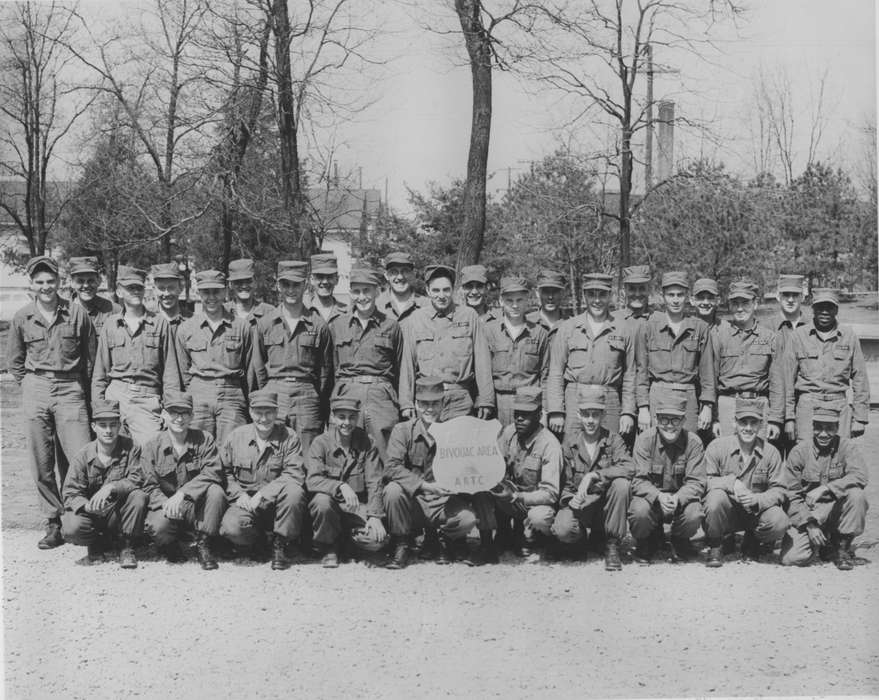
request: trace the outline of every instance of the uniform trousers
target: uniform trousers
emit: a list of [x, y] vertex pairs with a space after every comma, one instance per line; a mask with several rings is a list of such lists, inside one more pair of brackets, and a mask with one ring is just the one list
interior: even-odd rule
[[[868, 505], [863, 489], [859, 487], [849, 487], [842, 498], [817, 503], [811, 514], [826, 535], [837, 535], [845, 537], [854, 537], [863, 533]], [[805, 528], [790, 527], [784, 537], [781, 548], [781, 563], [787, 566], [808, 564], [813, 556], [813, 549]]]
[[552, 525], [551, 532], [561, 542], [571, 544], [585, 537], [587, 529], [603, 530], [607, 537], [621, 541], [627, 534], [627, 515], [630, 503], [630, 481], [624, 478], [617, 478], [612, 480], [603, 494], [587, 494], [587, 499], [580, 508], [565, 507], [559, 510]]
[[775, 543], [783, 536], [789, 525], [789, 518], [780, 505], [774, 505], [760, 512], [747, 509], [732, 499], [728, 493], [720, 489], [710, 489], [703, 500], [704, 520], [703, 528], [709, 544], [718, 543], [726, 535], [740, 531], [753, 533], [759, 542], [765, 544]]
[[222, 518], [219, 534], [237, 546], [246, 549], [254, 546], [263, 532], [270, 531], [288, 540], [296, 540], [300, 536], [307, 506], [307, 497], [302, 486], [292, 481], [286, 481], [277, 491], [272, 499], [264, 499], [254, 513], [234, 504], [228, 508]]
[[693, 501], [685, 505], [679, 505], [673, 513], [666, 515], [662, 512], [658, 499], [651, 504], [647, 499], [637, 496], [633, 496], [630, 503], [628, 517], [629, 525], [632, 536], [637, 540], [647, 539], [664, 523], [671, 523], [671, 536], [676, 539], [689, 539], [694, 536], [702, 523], [703, 515], [701, 503], [697, 501]]
[[216, 484], [211, 484], [202, 498], [195, 502], [184, 500], [181, 506], [184, 516], [180, 519], [170, 519], [165, 516], [161, 507], [149, 511], [146, 520], [146, 528], [158, 547], [165, 547], [176, 542], [184, 530], [194, 530], [197, 534], [212, 537], [218, 534], [227, 503], [225, 493], [222, 487]]
[[420, 519], [416, 516], [413, 520], [413, 526], [417, 524], [437, 529], [450, 539], [454, 540], [463, 539], [475, 528], [482, 530], [495, 530], [497, 525], [494, 509], [494, 499], [487, 491], [474, 494], [458, 494], [435, 496], [429, 496], [425, 494], [417, 494], [416, 500], [420, 508]]
[[236, 428], [248, 422], [247, 402], [240, 384], [236, 381], [205, 379], [193, 376], [187, 388], [193, 399], [193, 416], [191, 427], [208, 432], [215, 437], [218, 445], [222, 444], [229, 433]]
[[[312, 522], [314, 542], [324, 547], [334, 546], [343, 536], [347, 532], [353, 545], [359, 549], [372, 552], [379, 551], [387, 545], [387, 541], [377, 542], [364, 534], [368, 513], [366, 504], [360, 503], [355, 511], [346, 510], [341, 502], [326, 493], [316, 493], [311, 498], [308, 507]], [[408, 533], [406, 523], [401, 521], [399, 517], [404, 506], [399, 502], [406, 498], [403, 490], [397, 483], [390, 483], [385, 486], [382, 492], [382, 499], [386, 514], [385, 519], [387, 529], [391, 535], [404, 535]]]
[[334, 394], [358, 399], [361, 403], [361, 409], [358, 415], [358, 427], [364, 428], [373, 440], [383, 460], [385, 458], [388, 439], [393, 428], [400, 420], [399, 404], [397, 394], [391, 383], [385, 380], [366, 383], [353, 379], [338, 379]]
[[852, 410], [845, 393], [833, 394], [821, 394], [801, 393], [797, 395], [795, 414], [797, 440], [810, 440], [813, 433], [812, 416], [813, 405], [823, 404], [832, 406], [840, 411], [839, 420], [839, 429], [838, 433], [841, 438], [848, 438], [851, 434]]
[[548, 505], [527, 506], [520, 501], [509, 501], [492, 496], [496, 506], [501, 512], [517, 521], [523, 521], [526, 533], [538, 532], [544, 535], [549, 535], [554, 520], [556, 516], [556, 508]]
[[292, 381], [284, 379], [270, 379], [267, 384], [266, 388], [277, 393], [279, 406], [278, 411], [278, 420], [295, 430], [301, 441], [303, 455], [307, 455], [309, 447], [314, 438], [322, 432], [323, 424], [321, 413], [320, 399], [313, 383], [309, 382]]
[[120, 414], [123, 431], [130, 436], [135, 444], [142, 446], [162, 429], [161, 411], [162, 407], [158, 389], [132, 384], [119, 380], [112, 380], [106, 390], [105, 397], [108, 401], [118, 401]]
[[109, 535], [118, 532], [124, 536], [134, 538], [142, 535], [148, 507], [148, 496], [142, 491], [137, 489], [130, 492], [124, 500], [117, 500], [105, 515], [94, 514], [83, 511], [78, 513], [68, 510], [61, 517], [61, 532], [64, 540], [76, 545], [87, 546], [94, 543], [101, 535]]

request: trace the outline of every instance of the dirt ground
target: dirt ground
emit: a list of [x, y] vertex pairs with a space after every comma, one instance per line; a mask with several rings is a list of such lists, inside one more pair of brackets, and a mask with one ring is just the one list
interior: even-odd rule
[[[459, 697], [524, 697], [539, 691], [549, 697], [639, 697], [879, 694], [879, 639], [877, 589], [879, 582], [879, 475], [874, 465], [868, 495], [874, 506], [857, 550], [862, 565], [845, 574], [828, 563], [800, 571], [730, 560], [722, 569], [708, 570], [700, 563], [643, 567], [628, 563], [620, 573], [607, 573], [597, 558], [581, 564], [526, 564], [505, 556], [500, 565], [475, 569], [419, 563], [397, 572], [351, 563], [330, 571], [313, 562], [275, 573], [267, 566], [224, 560], [217, 572], [202, 572], [194, 561], [176, 566], [151, 558], [134, 571], [121, 571], [114, 562], [87, 569], [73, 565], [85, 550], [68, 545], [46, 553], [36, 549], [40, 523], [34, 488], [25, 466], [19, 390], [7, 376], [0, 384], [2, 451], [3, 592], [5, 696], [10, 698], [223, 697]], [[879, 455], [879, 414], [874, 413], [869, 433], [860, 443], [869, 456]]]

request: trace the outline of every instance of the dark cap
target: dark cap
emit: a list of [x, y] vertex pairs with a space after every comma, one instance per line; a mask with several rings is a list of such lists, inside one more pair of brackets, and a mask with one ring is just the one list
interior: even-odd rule
[[501, 294], [524, 291], [525, 292], [529, 291], [530, 287], [527, 278], [515, 276], [507, 276], [501, 278], [500, 291]]
[[753, 283], [746, 280], [734, 282], [730, 284], [727, 296], [728, 300], [739, 299], [745, 299], [752, 300], [756, 298], [757, 294], [756, 285]]
[[92, 403], [92, 420], [105, 419], [119, 419], [120, 417], [119, 403], [115, 401], [111, 401], [98, 399]]
[[540, 409], [541, 405], [541, 398], [542, 392], [540, 386], [523, 386], [516, 389], [513, 404], [513, 409], [519, 411], [535, 411]]
[[658, 392], [656, 414], [682, 416], [686, 416], [687, 396], [682, 392], [671, 390], [667, 390]]
[[435, 377], [427, 376], [416, 379], [415, 392], [415, 399], [423, 401], [436, 401], [444, 398], [444, 383], [442, 379]]
[[99, 274], [99, 262], [97, 256], [84, 256], [82, 257], [71, 257], [69, 263], [69, 275], [84, 274]]
[[611, 275], [602, 273], [588, 273], [583, 276], [582, 289], [595, 289], [605, 291], [611, 291], [613, 278]]
[[754, 399], [736, 398], [735, 403], [735, 419], [750, 417], [756, 418], [762, 420], [763, 416], [763, 403], [758, 399]]
[[146, 272], [142, 269], [121, 265], [120, 265], [117, 272], [117, 283], [124, 286], [129, 285], [134, 285], [145, 286], [146, 280]]
[[778, 276], [777, 287], [778, 292], [786, 292], [803, 293], [804, 276], [796, 274], [783, 274]]
[[694, 296], [703, 292], [707, 292], [715, 296], [719, 296], [719, 286], [716, 280], [709, 278], [700, 278], [695, 281], [692, 288], [692, 293]]
[[651, 271], [649, 265], [638, 265], [634, 266], [624, 267], [622, 275], [622, 280], [624, 284], [638, 284], [649, 283], [651, 280]]
[[662, 289], [672, 286], [679, 286], [689, 290], [688, 278], [686, 273], [682, 271], [670, 271], [672, 272], [667, 272], [662, 275], [661, 286]]
[[251, 408], [278, 408], [278, 400], [277, 393], [263, 388], [262, 390], [254, 391], [249, 394], [249, 404]]
[[812, 422], [839, 422], [841, 410], [837, 407], [826, 403], [818, 403], [813, 404], [812, 415]]
[[311, 265], [311, 272], [314, 274], [333, 274], [338, 272], [338, 262], [334, 253], [323, 252], [312, 255], [310, 259]]
[[376, 286], [380, 285], [379, 273], [370, 266], [362, 263], [359, 263], [352, 266], [349, 275], [349, 284], [364, 284]]
[[32, 277], [42, 269], [50, 272], [55, 275], [58, 275], [59, 270], [57, 262], [53, 258], [43, 255], [30, 258], [28, 261], [26, 266], [27, 274]]
[[253, 279], [254, 275], [254, 260], [244, 258], [230, 261], [228, 265], [228, 281], [242, 280], [247, 279]]
[[359, 411], [361, 410], [361, 403], [359, 399], [351, 396], [336, 396], [331, 399], [331, 410], [334, 411], [338, 410]]
[[385, 268], [386, 268], [392, 265], [402, 265], [414, 267], [414, 263], [411, 254], [401, 251], [396, 251], [388, 254], [386, 257], [384, 263]]
[[224, 289], [226, 286], [226, 280], [225, 275], [220, 271], [214, 270], [199, 271], [196, 275], [196, 284], [198, 289]]
[[424, 278], [425, 282], [429, 282], [436, 277], [445, 276], [449, 277], [453, 285], [455, 282], [456, 276], [454, 268], [443, 264], [432, 264], [425, 267]]
[[307, 263], [303, 261], [289, 260], [283, 260], [278, 262], [277, 271], [277, 280], [285, 280], [293, 282], [305, 282], [307, 271]]
[[461, 273], [461, 282], [462, 286], [472, 282], [487, 284], [487, 269], [482, 265], [470, 265], [462, 268]]
[[152, 265], [150, 269], [150, 273], [154, 281], [160, 279], [175, 279], [180, 280], [182, 277], [177, 264], [173, 262], [167, 262], [169, 263], [164, 263]]
[[599, 385], [577, 385], [577, 405], [579, 409], [595, 409], [606, 410], [606, 392], [604, 387]]
[[563, 274], [552, 270], [544, 269], [540, 271], [537, 281], [537, 288], [547, 287], [561, 289], [566, 289], [566, 280]]
[[812, 290], [812, 307], [820, 303], [829, 303], [839, 307], [839, 299], [837, 290], [828, 288], [816, 288]]
[[166, 410], [171, 409], [186, 410], [193, 411], [193, 399], [191, 395], [187, 393], [175, 390], [167, 390], [164, 396], [163, 406]]

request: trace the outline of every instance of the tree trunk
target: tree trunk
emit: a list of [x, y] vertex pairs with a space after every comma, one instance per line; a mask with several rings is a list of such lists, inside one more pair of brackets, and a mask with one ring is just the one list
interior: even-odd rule
[[628, 124], [624, 124], [622, 132], [622, 145], [619, 202], [619, 222], [620, 268], [631, 265], [630, 242], [630, 198], [632, 187], [633, 158], [631, 148], [632, 129]]
[[491, 40], [483, 24], [481, 14], [481, 0], [455, 0], [455, 6], [463, 32], [470, 62], [472, 81], [472, 119], [466, 181], [464, 191], [462, 229], [460, 233], [460, 243], [457, 263], [459, 267], [478, 263], [483, 245], [486, 220], [486, 200], [487, 162], [490, 138], [492, 107], [492, 85]]

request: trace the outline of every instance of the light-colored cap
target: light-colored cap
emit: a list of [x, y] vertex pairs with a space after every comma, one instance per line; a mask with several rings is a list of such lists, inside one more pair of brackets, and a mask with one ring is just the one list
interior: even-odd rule
[[606, 410], [606, 392], [604, 386], [594, 385], [579, 385], [577, 388], [577, 405], [579, 409], [595, 409]]
[[254, 261], [251, 259], [238, 259], [230, 261], [228, 267], [228, 281], [233, 281], [247, 279], [253, 279], [254, 275]]
[[601, 273], [588, 273], [583, 276], [582, 289], [595, 289], [605, 291], [611, 291], [612, 287], [613, 279], [612, 275]]
[[224, 289], [226, 285], [226, 280], [225, 275], [220, 271], [214, 270], [199, 271], [196, 275], [196, 284], [198, 289]]
[[487, 269], [482, 265], [470, 265], [462, 268], [461, 273], [461, 284], [465, 285], [471, 282], [475, 282], [483, 284], [487, 284]]
[[682, 271], [673, 271], [669, 272], [665, 272], [662, 276], [661, 285], [662, 289], [672, 286], [679, 286], [685, 289], [689, 289], [688, 277], [686, 273]]
[[692, 294], [696, 295], [702, 292], [707, 292], [715, 296], [719, 296], [719, 287], [716, 280], [709, 278], [700, 278], [695, 281], [692, 288]]
[[540, 386], [524, 386], [516, 389], [513, 404], [513, 411], [525, 411], [529, 412], [539, 410], [541, 406], [541, 396], [542, 392]]
[[649, 283], [651, 280], [651, 271], [649, 265], [637, 265], [623, 268], [622, 280], [624, 284], [638, 284]]
[[837, 290], [828, 288], [816, 288], [812, 290], [812, 307], [820, 303], [830, 303], [838, 307], [839, 305], [839, 298]]
[[779, 292], [788, 292], [803, 293], [804, 276], [796, 274], [783, 274], [778, 276], [777, 288]]
[[763, 419], [763, 405], [761, 401], [757, 399], [736, 398], [735, 403], [735, 418], [738, 419], [747, 417], [751, 417], [759, 419]]

